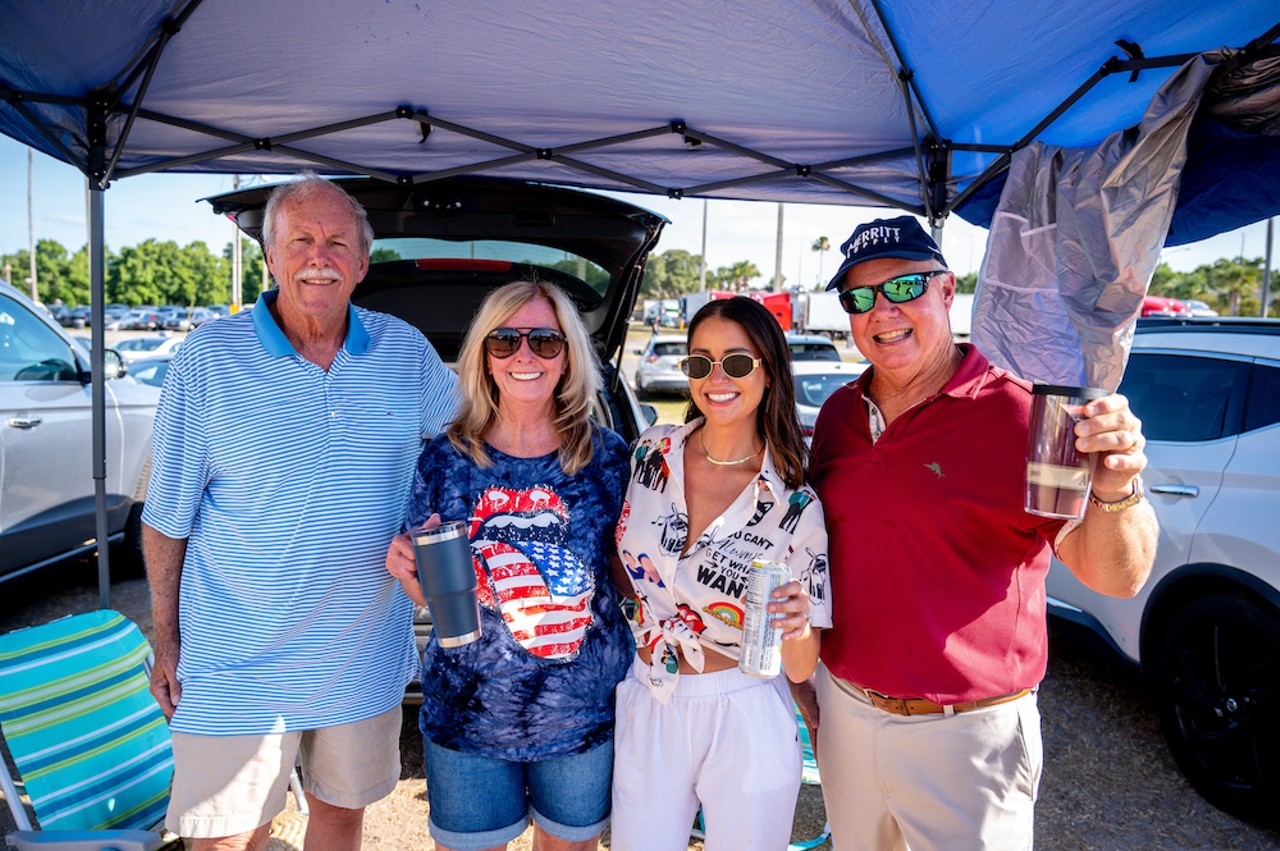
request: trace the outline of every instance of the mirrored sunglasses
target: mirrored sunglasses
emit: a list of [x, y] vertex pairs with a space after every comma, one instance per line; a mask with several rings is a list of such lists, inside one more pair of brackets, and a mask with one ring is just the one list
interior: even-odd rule
[[945, 273], [949, 270], [935, 270], [929, 272], [915, 273], [899, 276], [877, 285], [852, 288], [839, 293], [839, 302], [846, 312], [854, 315], [869, 312], [873, 307], [877, 290], [891, 303], [900, 304], [915, 300], [927, 292], [929, 279]]
[[762, 362], [762, 358], [755, 358], [745, 353], [733, 353], [724, 356], [721, 360], [714, 361], [703, 355], [690, 355], [680, 361], [680, 370], [691, 379], [705, 379], [710, 375], [714, 366], [719, 365], [726, 376], [733, 379], [743, 379], [750, 375]]
[[485, 351], [496, 358], [504, 359], [513, 355], [519, 350], [522, 340], [527, 340], [531, 351], [540, 358], [549, 359], [557, 357], [564, 350], [565, 338], [559, 331], [549, 328], [530, 328], [526, 329], [506, 328], [496, 328], [485, 337], [484, 344]]

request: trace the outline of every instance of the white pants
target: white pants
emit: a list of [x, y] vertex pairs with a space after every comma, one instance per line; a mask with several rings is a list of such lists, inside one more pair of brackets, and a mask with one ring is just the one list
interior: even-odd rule
[[836, 851], [883, 851], [890, 849], [953, 851], [960, 849], [1031, 849], [1033, 842], [1034, 807], [1043, 761], [1040, 724], [1035, 692], [1011, 702], [951, 715], [898, 716], [876, 708], [859, 695], [840, 686], [825, 666], [820, 665], [816, 682], [820, 719], [817, 755], [824, 799]]
[[660, 704], [647, 689], [647, 666], [637, 660], [629, 677], [618, 685], [611, 831], [613, 851], [687, 851], [694, 817], [701, 802], [706, 824], [705, 851], [784, 851], [790, 840], [800, 780], [802, 755], [794, 709], [784, 683], [744, 675], [736, 668], [702, 675], [681, 675], [668, 705]]

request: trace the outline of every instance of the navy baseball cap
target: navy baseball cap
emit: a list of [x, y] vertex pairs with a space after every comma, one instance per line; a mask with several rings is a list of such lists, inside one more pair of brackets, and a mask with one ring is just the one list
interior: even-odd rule
[[936, 260], [945, 267], [946, 262], [937, 244], [914, 217], [906, 215], [893, 218], [881, 219], [859, 225], [841, 246], [841, 251], [845, 258], [826, 289], [839, 291], [848, 271], [859, 263], [880, 258], [892, 258], [915, 261]]

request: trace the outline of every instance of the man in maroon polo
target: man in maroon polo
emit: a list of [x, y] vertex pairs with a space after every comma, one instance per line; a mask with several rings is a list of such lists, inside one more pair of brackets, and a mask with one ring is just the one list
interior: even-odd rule
[[842, 247], [845, 259], [828, 288], [840, 290], [855, 343], [872, 365], [856, 382], [832, 395], [817, 420], [812, 448], [812, 481], [824, 505], [829, 533], [834, 627], [825, 632], [816, 684], [821, 726], [817, 755], [836, 849], [1030, 848], [1042, 758], [1036, 690], [1047, 665], [1045, 578], [1053, 552], [1086, 584], [1105, 595], [1132, 596], [1142, 586], [1153, 562], [1158, 528], [1138, 477], [1146, 462], [1140, 425], [1121, 395], [1090, 401], [1076, 429], [1078, 449], [1097, 454], [1090, 503], [1083, 521], [1049, 519], [1025, 512], [1022, 502], [1031, 385], [992, 365], [974, 347], [953, 342], [948, 313], [956, 285], [937, 246], [913, 217], [905, 216], [860, 225]]

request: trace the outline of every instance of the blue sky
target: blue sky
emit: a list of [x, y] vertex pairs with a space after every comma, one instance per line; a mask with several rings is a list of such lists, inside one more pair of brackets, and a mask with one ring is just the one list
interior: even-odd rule
[[[183, 245], [201, 239], [218, 253], [231, 239], [233, 226], [197, 200], [233, 189], [231, 175], [145, 175], [116, 182], [104, 195], [106, 244], [114, 249], [150, 238], [175, 241]], [[787, 282], [815, 283], [821, 273], [829, 278], [838, 263], [838, 246], [858, 224], [886, 213], [880, 209], [818, 205], [786, 204], [784, 214], [783, 273]], [[711, 269], [746, 259], [752, 261], [768, 279], [774, 272], [778, 204], [759, 202], [710, 201], [707, 205], [707, 261]], [[52, 238], [74, 251], [86, 242], [85, 180], [77, 170], [38, 152], [34, 156], [34, 217], [36, 239]], [[28, 245], [27, 184], [27, 146], [0, 136], [0, 255], [16, 251]], [[1201, 242], [1168, 250], [1162, 258], [1177, 270], [1188, 270], [1225, 256], [1259, 257], [1265, 255], [1265, 222]], [[659, 251], [680, 247], [694, 253], [700, 252], [704, 203], [699, 199], [672, 200], [655, 196], [626, 195], [626, 199], [671, 218], [659, 244]], [[984, 251], [986, 231], [952, 216], [945, 227], [942, 248], [950, 266], [961, 274], [978, 269]], [[834, 248], [821, 257], [810, 248], [814, 240], [825, 234]]]

